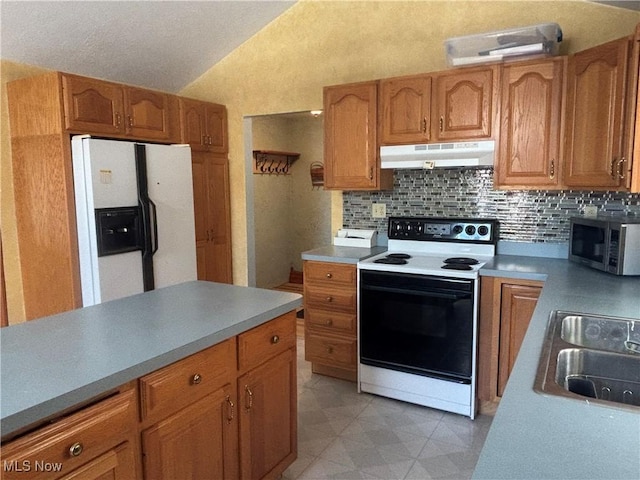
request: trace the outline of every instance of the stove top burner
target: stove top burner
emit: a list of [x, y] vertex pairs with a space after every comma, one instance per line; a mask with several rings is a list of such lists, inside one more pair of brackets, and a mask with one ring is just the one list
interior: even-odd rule
[[387, 255], [387, 258], [406, 259], [410, 259], [411, 257], [411, 255], [404, 253], [391, 253]]
[[444, 260], [445, 265], [446, 264], [457, 265], [465, 265], [469, 266], [471, 265], [475, 265], [479, 263], [477, 259], [465, 257], [452, 257]]
[[469, 270], [473, 270], [472, 266], [468, 264], [453, 263], [450, 263], [446, 264], [441, 267], [442, 269], [457, 270], [464, 270], [468, 271]]
[[403, 265], [408, 263], [406, 259], [405, 258], [401, 258], [393, 257], [390, 255], [389, 256], [374, 260], [374, 263], [388, 264], [397, 265]]

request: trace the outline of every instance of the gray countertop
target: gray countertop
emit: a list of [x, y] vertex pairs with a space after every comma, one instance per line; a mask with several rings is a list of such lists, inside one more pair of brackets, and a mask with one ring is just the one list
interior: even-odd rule
[[481, 269], [481, 275], [497, 276], [546, 281], [475, 470], [474, 479], [640, 479], [640, 411], [634, 412], [593, 404], [586, 400], [576, 400], [539, 394], [532, 390], [549, 316], [552, 310], [561, 310], [640, 318], [640, 277], [617, 277], [559, 259], [499, 255]]
[[303, 260], [323, 261], [327, 262], [342, 263], [357, 264], [358, 261], [383, 252], [388, 248], [384, 246], [376, 246], [369, 248], [336, 246], [330, 245], [303, 252], [301, 256]]
[[0, 427], [3, 436], [23, 428], [100, 394], [268, 321], [301, 305], [301, 296], [292, 293], [206, 282], [188, 282], [177, 285], [0, 329]]

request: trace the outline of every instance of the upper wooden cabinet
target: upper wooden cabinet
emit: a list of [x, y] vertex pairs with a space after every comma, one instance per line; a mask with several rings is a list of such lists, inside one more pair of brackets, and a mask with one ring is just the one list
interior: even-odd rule
[[565, 169], [565, 184], [570, 187], [578, 187], [620, 189], [626, 187], [626, 173], [629, 167], [629, 158], [625, 158], [623, 144], [625, 123], [624, 118], [627, 83], [628, 60], [630, 41], [629, 36], [579, 52], [569, 58], [568, 75], [567, 124]]
[[380, 190], [392, 188], [393, 175], [391, 170], [381, 171], [379, 159], [377, 136], [377, 82], [366, 82], [362, 83], [342, 85], [324, 88], [325, 136], [324, 142], [325, 178], [324, 189], [355, 190]]
[[501, 99], [501, 126], [496, 159], [494, 182], [495, 187], [546, 188], [556, 188], [560, 185], [562, 157], [563, 98], [566, 57], [560, 57], [552, 59], [504, 65], [502, 72]]
[[497, 86], [499, 66], [490, 66], [460, 69], [449, 72], [442, 72], [434, 76], [434, 90], [432, 104], [433, 141], [452, 141], [474, 139], [483, 139], [495, 137], [494, 126], [497, 110], [498, 91]]
[[227, 156], [200, 151], [192, 151], [192, 168], [194, 203], [197, 267], [197, 273], [198, 279], [225, 283], [232, 283], [232, 273], [230, 216], [229, 168]]
[[384, 145], [455, 141], [495, 137], [494, 126], [497, 110], [498, 66], [486, 66], [479, 68], [468, 68], [430, 74], [384, 79], [380, 81], [380, 144]]
[[225, 106], [211, 103], [197, 101], [192, 99], [180, 98], [181, 126], [182, 138], [182, 142], [190, 144], [193, 150], [201, 150], [219, 153], [228, 153], [227, 130], [227, 112]]
[[138, 139], [149, 140], [161, 140], [171, 142], [178, 142], [179, 138], [177, 114], [178, 110], [178, 97], [168, 94], [74, 75], [62, 74], [65, 126], [67, 130], [80, 133], [133, 136]]
[[396, 144], [427, 143], [431, 138], [431, 102], [432, 78], [428, 75], [417, 75], [419, 76], [401, 77], [380, 80], [380, 97], [379, 101], [380, 119], [380, 141], [381, 145], [390, 144]]

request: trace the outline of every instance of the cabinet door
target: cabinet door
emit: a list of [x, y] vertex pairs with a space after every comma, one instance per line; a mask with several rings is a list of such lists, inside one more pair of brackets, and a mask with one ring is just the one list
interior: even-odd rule
[[114, 84], [107, 82], [64, 74], [62, 78], [65, 119], [65, 128], [79, 133], [100, 134], [121, 134], [125, 132], [124, 124], [125, 120], [124, 116], [123, 89], [121, 85]]
[[507, 284], [503, 284], [501, 291], [501, 308], [500, 339], [497, 395], [501, 397], [505, 387], [518, 353], [541, 291], [541, 287]]
[[295, 349], [289, 349], [239, 378], [238, 385], [240, 428], [240, 475], [242, 479], [253, 480], [265, 477], [277, 478], [297, 456], [297, 409]]
[[380, 81], [381, 144], [404, 144], [429, 142], [430, 136], [431, 76], [417, 76], [402, 78], [388, 79]]
[[233, 400], [235, 396], [229, 384], [223, 388], [198, 401], [142, 432], [144, 471], [145, 478], [149, 480], [174, 479], [230, 479], [237, 478], [237, 409]]
[[448, 141], [489, 138], [493, 135], [492, 126], [495, 113], [497, 68], [499, 68], [495, 66], [462, 70], [439, 74], [435, 77], [434, 114], [432, 121], [435, 141]]
[[168, 140], [172, 138], [173, 133], [171, 127], [171, 115], [176, 115], [177, 111], [175, 107], [176, 98], [166, 94], [132, 87], [125, 87], [126, 124], [127, 134], [135, 137], [149, 139]]
[[377, 135], [377, 82], [367, 82], [363, 83], [328, 87], [324, 88], [325, 130], [325, 189], [360, 190], [375, 190], [381, 188]]
[[207, 146], [209, 151], [220, 153], [228, 153], [227, 114], [226, 107], [223, 105], [211, 104], [205, 104], [206, 116], [205, 114], [206, 124]]
[[502, 71], [501, 112], [502, 123], [500, 134], [496, 186], [514, 186], [552, 188], [559, 185], [561, 156], [561, 131], [564, 58], [534, 62], [510, 64], [504, 66]]
[[207, 152], [192, 151], [192, 167], [194, 198], [194, 209], [196, 236], [197, 269], [198, 279], [227, 283], [232, 283], [231, 243], [230, 222], [230, 206], [228, 160], [224, 157], [215, 155]]
[[180, 98], [182, 143], [187, 143], [191, 146], [192, 150], [206, 150], [206, 129], [205, 110], [203, 102], [184, 98]]
[[621, 171], [624, 163], [622, 135], [628, 48], [630, 42], [626, 37], [575, 54], [569, 59], [568, 76], [568, 86], [565, 182], [567, 186], [617, 189], [623, 185]]

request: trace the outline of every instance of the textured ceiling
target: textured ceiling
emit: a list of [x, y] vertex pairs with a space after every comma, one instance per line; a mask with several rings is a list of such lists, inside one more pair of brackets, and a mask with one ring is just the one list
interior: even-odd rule
[[[112, 1], [50, 1], [0, 0], [0, 58], [17, 62], [176, 93], [193, 81], [249, 38], [294, 4], [296, 0], [240, 0], [161, 1], [147, 0]], [[640, 0], [603, 0], [597, 2], [640, 11]]]
[[194, 80], [295, 3], [295, 1], [267, 0], [235, 1], [24, 1], [0, 0], [0, 58], [17, 62], [171, 92], [177, 92]]

